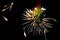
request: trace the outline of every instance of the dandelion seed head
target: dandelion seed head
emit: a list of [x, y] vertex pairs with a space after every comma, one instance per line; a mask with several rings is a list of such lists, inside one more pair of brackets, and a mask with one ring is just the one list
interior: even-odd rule
[[[45, 8], [42, 7], [42, 8], [39, 9], [39, 8], [35, 7], [32, 11], [31, 9], [29, 10], [28, 8], [27, 11], [25, 12], [25, 15], [23, 15], [24, 16], [24, 20], [27, 20], [31, 22], [25, 23], [24, 24], [28, 24], [26, 25], [27, 27], [24, 28], [28, 28], [23, 30], [29, 30], [27, 32], [29, 32], [27, 34], [31, 32], [33, 32], [33, 35], [36, 34], [38, 31], [40, 35], [41, 33], [44, 35], [45, 34], [48, 32], [47, 26], [48, 28], [52, 28], [52, 23], [48, 22], [53, 19], [53, 18], [52, 19], [47, 17], [43, 17], [43, 15], [46, 15], [46, 14], [43, 14], [44, 11], [46, 10]], [[42, 20], [41, 17], [42, 17]], [[29, 25], [29, 26], [28, 26]]]

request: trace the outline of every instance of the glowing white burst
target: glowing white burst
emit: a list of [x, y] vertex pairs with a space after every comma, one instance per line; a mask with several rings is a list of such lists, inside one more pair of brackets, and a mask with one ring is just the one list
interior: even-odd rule
[[46, 9], [42, 7], [41, 10], [46, 10]]
[[[29, 21], [25, 23], [22, 25], [28, 24], [24, 27], [23, 28], [25, 34], [26, 32], [25, 32], [26, 30], [29, 35], [30, 32], [33, 32], [33, 36], [35, 34], [42, 34], [46, 36], [46, 32], [48, 32], [48, 29], [46, 28], [52, 28], [52, 25], [54, 24], [50, 23], [50, 20], [52, 20], [56, 22], [56, 20], [52, 18], [48, 18], [44, 16], [46, 14], [42, 13], [47, 9], [43, 8], [40, 9], [36, 8], [32, 9], [34, 10], [29, 9], [31, 10], [26, 9], [28, 10], [25, 12], [26, 13], [22, 15], [24, 16], [22, 20], [26, 20]], [[45, 36], [45, 38], [46, 38], [46, 37]]]

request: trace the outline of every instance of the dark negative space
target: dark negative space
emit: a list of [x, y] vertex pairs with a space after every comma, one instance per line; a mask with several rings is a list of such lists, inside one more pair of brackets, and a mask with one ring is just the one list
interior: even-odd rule
[[[35, 7], [36, 2], [37, 0], [0, 0], [0, 37], [2, 39], [9, 39], [7, 40], [11, 39], [15, 40], [13, 39], [20, 40], [44, 40], [44, 36], [32, 36], [30, 33], [30, 36], [29, 34], [27, 38], [24, 37], [23, 32], [23, 26], [21, 24], [23, 23], [21, 19], [22, 12], [23, 14], [26, 8], [31, 8]], [[42, 0], [41, 5], [42, 6], [47, 9], [46, 12], [47, 15], [52, 17], [56, 19], [57, 21], [57, 22], [54, 26], [54, 28], [50, 31], [52, 32], [47, 33], [47, 40], [58, 40], [59, 38], [58, 39], [59, 33], [59, 25], [60, 27], [59, 23], [60, 25], [60, 20], [58, 10], [57, 6], [58, 8], [58, 5], [56, 5], [57, 0], [55, 3], [55, 0], [54, 1], [50, 0]], [[12, 11], [8, 11], [8, 9], [6, 12], [2, 12], [1, 10], [2, 10], [4, 5], [7, 4], [11, 3], [13, 1], [14, 3], [14, 4], [11, 10]], [[2, 18], [2, 14], [3, 15], [7, 17], [9, 21], [7, 22]], [[57, 4], [58, 4], [58, 3], [57, 2]]]

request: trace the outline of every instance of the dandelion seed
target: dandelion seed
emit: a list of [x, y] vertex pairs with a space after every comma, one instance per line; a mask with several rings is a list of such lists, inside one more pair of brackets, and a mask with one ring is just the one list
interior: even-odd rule
[[8, 8], [6, 8], [2, 10], [2, 12], [6, 11]]
[[3, 18], [6, 20], [4, 21], [8, 21], [8, 20], [4, 15]]
[[12, 1], [11, 4], [9, 8], [9, 12], [10, 11], [14, 3]]
[[24, 35], [26, 38], [26, 33], [24, 31]]
[[1, 10], [3, 11], [7, 10], [5, 9]]
[[[5, 5], [3, 10], [1, 11], [3, 12], [7, 10], [8, 8], [10, 12], [10, 10], [11, 10], [14, 3], [12, 1], [10, 6], [6, 5]], [[7, 6], [8, 6], [8, 7], [7, 8]]]
[[8, 6], [6, 5], [5, 5], [4, 8]]

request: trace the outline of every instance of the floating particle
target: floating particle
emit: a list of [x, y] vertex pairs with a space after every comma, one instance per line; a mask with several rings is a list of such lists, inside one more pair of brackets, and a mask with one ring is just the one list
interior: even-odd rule
[[2, 12], [6, 11], [8, 8], [6, 8], [2, 10]]
[[26, 33], [24, 31], [24, 35], [26, 38]]
[[8, 5], [4, 5], [4, 8], [8, 7], [6, 6]]
[[3, 7], [2, 12], [6, 11], [8, 8], [10, 12], [10, 10], [11, 10], [14, 3], [12, 1], [8, 7], [8, 5], [4, 5], [4, 9]]
[[46, 10], [46, 9], [42, 7], [41, 10]]
[[5, 19], [3, 20], [8, 21], [8, 19], [4, 16], [2, 17]]
[[14, 3], [12, 1], [11, 4], [9, 8], [9, 12], [11, 10]]

